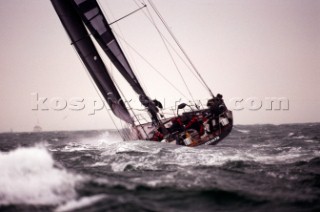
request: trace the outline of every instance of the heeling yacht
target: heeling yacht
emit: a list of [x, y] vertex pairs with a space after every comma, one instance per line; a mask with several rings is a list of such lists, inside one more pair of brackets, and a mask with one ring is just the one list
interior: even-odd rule
[[[233, 116], [231, 111], [227, 109], [221, 94], [214, 95], [199, 72], [195, 67], [172, 32], [155, 6], [153, 2], [149, 0], [140, 7], [131, 13], [113, 22], [108, 22], [104, 15], [100, 6], [96, 0], [51, 0], [53, 6], [74, 47], [79, 55], [101, 95], [107, 103], [114, 115], [124, 122], [129, 126], [130, 130], [125, 129], [119, 131], [124, 140], [130, 140], [135, 139], [166, 142], [193, 147], [204, 144], [209, 145], [217, 144], [231, 132], [233, 125]], [[206, 88], [210, 96], [205, 106], [198, 104], [193, 100], [190, 104], [182, 103], [177, 105], [172, 115], [166, 118], [159, 112], [163, 106], [159, 101], [150, 97], [142, 87], [123, 50], [120, 46], [111, 26], [113, 23], [145, 8], [150, 6], [155, 12], [168, 31], [186, 59], [190, 64], [197, 78]], [[144, 112], [149, 115], [149, 121], [141, 120], [134, 110], [123, 99], [123, 92], [116, 84], [95, 46], [93, 40], [97, 42], [114, 66], [121, 74], [138, 96], [140, 102], [145, 108]], [[188, 86], [184, 80], [186, 87], [190, 93]]]

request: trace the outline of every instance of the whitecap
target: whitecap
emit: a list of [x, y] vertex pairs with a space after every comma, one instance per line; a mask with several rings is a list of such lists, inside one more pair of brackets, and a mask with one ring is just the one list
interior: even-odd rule
[[308, 143], [313, 143], [317, 141], [309, 139], [308, 139], [304, 141]]
[[89, 206], [107, 197], [106, 195], [100, 194], [101, 195], [97, 195], [88, 197], [83, 197], [77, 200], [72, 200], [58, 207], [55, 211], [60, 212], [67, 211], [71, 211], [82, 208]]
[[76, 197], [76, 193], [75, 188], [77, 181], [81, 179], [80, 176], [70, 173], [59, 165], [59, 168], [48, 151], [42, 147], [32, 147], [30, 148], [19, 148], [8, 153], [0, 152], [0, 168], [1, 172], [0, 179], [0, 205], [21, 204], [56, 205]]
[[288, 137], [291, 137], [296, 134], [292, 132], [291, 131], [288, 135]]
[[88, 166], [91, 167], [98, 167], [110, 165], [108, 163], [104, 162], [97, 162]]
[[297, 139], [302, 139], [307, 138], [305, 136], [301, 135], [294, 138]]
[[246, 134], [250, 133], [250, 130], [243, 130], [237, 129], [237, 131], [242, 133]]

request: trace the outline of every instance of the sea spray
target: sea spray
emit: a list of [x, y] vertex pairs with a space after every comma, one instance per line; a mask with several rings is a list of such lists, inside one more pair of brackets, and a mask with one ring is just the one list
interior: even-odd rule
[[74, 198], [76, 197], [75, 187], [77, 182], [81, 177], [80, 177], [68, 172], [60, 166], [58, 167], [50, 153], [44, 147], [31, 147], [27, 148], [21, 148], [8, 152], [0, 152], [0, 168], [1, 172], [0, 179], [0, 205], [23, 204], [51, 205], [55, 205]]

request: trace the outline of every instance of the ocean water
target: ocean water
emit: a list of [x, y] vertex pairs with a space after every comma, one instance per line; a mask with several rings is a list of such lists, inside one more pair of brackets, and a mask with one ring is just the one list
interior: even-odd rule
[[44, 132], [40, 133], [0, 133], [0, 211], [166, 211], [276, 211], [320, 211], [320, 123], [311, 124], [265, 125], [236, 126], [229, 136], [216, 146], [202, 146], [195, 148], [145, 141], [122, 141], [118, 135], [111, 131]]

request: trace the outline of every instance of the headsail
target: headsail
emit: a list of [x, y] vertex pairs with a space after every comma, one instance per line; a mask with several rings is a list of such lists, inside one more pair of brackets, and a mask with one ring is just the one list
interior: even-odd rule
[[133, 120], [130, 115], [123, 102], [119, 93], [111, 79], [106, 68], [93, 43], [79, 15], [75, 9], [72, 1], [68, 0], [51, 0], [52, 3], [62, 23], [74, 46], [85, 65], [96, 84], [102, 94], [109, 105], [114, 114], [121, 119], [127, 122], [132, 124]]
[[132, 69], [130, 66], [113, 33], [96, 0], [70, 0], [73, 1], [78, 12], [82, 18], [87, 27], [96, 40], [118, 70], [133, 88], [137, 94], [141, 95], [146, 96], [146, 95]]

